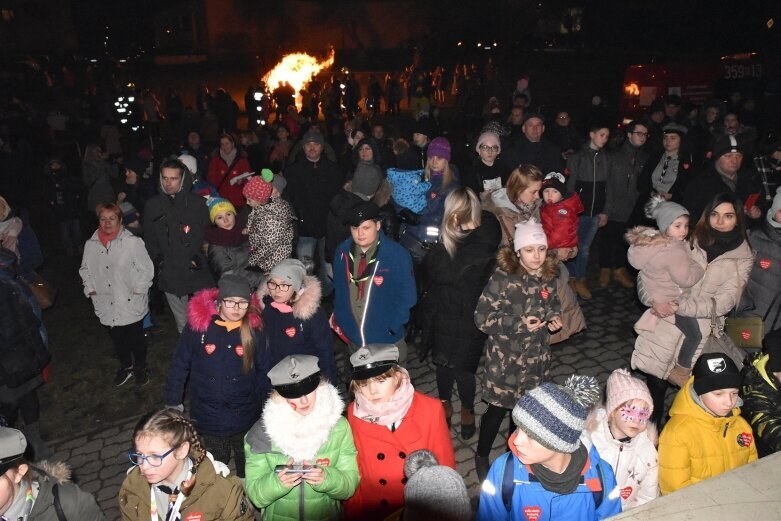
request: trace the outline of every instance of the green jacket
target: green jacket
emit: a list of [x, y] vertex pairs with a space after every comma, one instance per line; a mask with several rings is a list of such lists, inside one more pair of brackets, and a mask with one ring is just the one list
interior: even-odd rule
[[[197, 469], [196, 484], [189, 496], [183, 501], [180, 510], [182, 520], [187, 519], [189, 514], [201, 521], [250, 521], [254, 519], [254, 510], [247, 499], [241, 482], [238, 477], [218, 474], [215, 470], [215, 466], [210, 458], [205, 458]], [[150, 520], [150, 485], [136, 466], [129, 472], [122, 485], [119, 494], [120, 511], [123, 521]], [[163, 507], [163, 517], [165, 514], [165, 507]]]
[[[359, 480], [357, 453], [349, 424], [341, 414], [343, 404], [335, 388], [329, 384], [322, 384], [318, 389], [316, 408], [305, 418], [294, 412], [284, 400], [275, 395], [265, 404], [263, 416], [251, 429], [245, 439], [246, 467], [246, 488], [248, 496], [257, 507], [264, 509], [264, 519], [268, 521], [318, 521], [341, 519], [341, 502], [351, 497], [356, 490]], [[292, 456], [294, 460], [305, 459], [325, 469], [325, 479], [320, 486], [315, 487], [305, 483], [290, 489], [284, 487], [274, 471], [276, 465], [285, 465]], [[307, 446], [317, 454], [310, 458], [300, 458], [301, 452], [294, 454], [298, 449], [305, 450]], [[321, 426], [320, 433], [308, 426]], [[273, 425], [272, 429], [267, 429], [265, 425]], [[323, 432], [323, 425], [330, 431]]]

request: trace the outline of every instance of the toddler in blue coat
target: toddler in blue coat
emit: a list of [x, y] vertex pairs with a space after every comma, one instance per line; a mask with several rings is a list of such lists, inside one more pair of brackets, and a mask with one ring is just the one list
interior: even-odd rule
[[565, 519], [569, 521], [595, 521], [607, 518], [621, 512], [620, 496], [612, 468], [600, 456], [583, 431], [589, 410], [599, 399], [597, 380], [593, 377], [572, 375], [563, 387], [548, 381], [528, 392], [519, 400], [512, 412], [512, 418], [518, 428], [508, 441], [511, 452], [506, 453], [495, 460], [482, 487], [477, 516], [477, 521], [526, 521], [530, 519], [545, 521]]

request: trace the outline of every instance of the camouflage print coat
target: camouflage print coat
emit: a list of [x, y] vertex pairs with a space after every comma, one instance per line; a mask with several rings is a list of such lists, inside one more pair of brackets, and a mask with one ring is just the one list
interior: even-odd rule
[[550, 334], [546, 327], [530, 333], [524, 322], [524, 317], [537, 317], [545, 321], [561, 315], [561, 305], [558, 297], [556, 280], [557, 262], [549, 258], [542, 267], [540, 276], [528, 274], [519, 264], [513, 252], [506, 248], [499, 253], [499, 266], [493, 274], [479, 299], [475, 312], [475, 322], [478, 328], [489, 336], [486, 342], [486, 356], [483, 380], [483, 399], [493, 405], [512, 409], [525, 391], [535, 388], [549, 377], [551, 357], [550, 346]]

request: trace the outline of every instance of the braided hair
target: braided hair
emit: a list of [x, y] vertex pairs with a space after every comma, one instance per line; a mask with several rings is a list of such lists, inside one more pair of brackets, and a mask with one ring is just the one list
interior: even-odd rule
[[149, 414], [141, 418], [134, 430], [133, 439], [136, 440], [140, 437], [147, 436], [158, 436], [162, 438], [172, 447], [180, 447], [184, 442], [189, 442], [189, 456], [193, 462], [193, 477], [182, 484], [181, 492], [188, 497], [196, 482], [195, 475], [199, 466], [206, 457], [206, 452], [200, 440], [198, 433], [190, 420], [186, 418], [178, 410], [167, 408]]

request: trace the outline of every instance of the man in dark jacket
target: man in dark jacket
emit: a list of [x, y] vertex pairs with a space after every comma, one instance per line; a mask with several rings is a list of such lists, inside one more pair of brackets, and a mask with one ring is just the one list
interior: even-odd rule
[[634, 282], [626, 270], [627, 254], [627, 244], [623, 237], [638, 200], [638, 179], [648, 159], [648, 155], [642, 148], [648, 134], [648, 129], [640, 121], [634, 121], [626, 127], [627, 138], [621, 147], [612, 154], [610, 163], [611, 171], [607, 181], [605, 206], [603, 211], [608, 217], [608, 221], [604, 228], [599, 250], [600, 286], [607, 287], [611, 276], [621, 285], [628, 288], [634, 287]]
[[553, 171], [558, 172], [562, 171], [562, 158], [558, 147], [543, 138], [545, 127], [543, 118], [540, 114], [530, 113], [525, 116], [522, 128], [523, 136], [519, 138], [517, 143], [507, 150], [503, 155], [503, 159], [507, 167], [512, 170], [523, 164], [531, 164], [537, 167], [545, 174]]
[[303, 261], [304, 258], [314, 259], [316, 249], [319, 262], [318, 278], [321, 282], [324, 296], [328, 296], [334, 288], [328, 274], [330, 266], [326, 261], [325, 252], [325, 241], [327, 217], [330, 203], [343, 187], [345, 175], [338, 165], [323, 157], [324, 138], [319, 132], [310, 129], [302, 139], [304, 155], [286, 169], [287, 192], [295, 212], [299, 219], [299, 236], [297, 248], [297, 258]]
[[593, 122], [589, 131], [589, 142], [567, 160], [567, 168], [570, 172], [566, 188], [568, 193], [578, 192], [585, 209], [579, 216], [578, 235], [578, 255], [571, 264], [571, 272], [573, 288], [581, 298], [587, 300], [593, 298], [586, 282], [586, 271], [588, 263], [590, 247], [599, 228], [607, 225], [608, 217], [604, 209], [608, 196], [607, 191], [612, 185], [607, 182], [611, 174], [610, 158], [603, 149], [608, 141], [610, 130], [607, 123]]
[[205, 199], [191, 192], [192, 180], [190, 175], [185, 175], [187, 168], [177, 159], [163, 161], [160, 170], [160, 193], [147, 202], [143, 218], [145, 244], [150, 257], [155, 263], [159, 289], [165, 293], [180, 333], [186, 324], [188, 297], [196, 291], [215, 285], [208, 267], [208, 262], [202, 250], [205, 230], [210, 222]]
[[711, 157], [711, 166], [704, 172], [693, 179], [680, 196], [674, 194], [673, 200], [682, 204], [690, 213], [693, 225], [699, 220], [705, 208], [715, 195], [725, 192], [733, 192], [749, 207], [745, 208], [748, 226], [752, 227], [757, 225], [761, 216], [768, 206], [767, 201], [761, 196], [763, 188], [755, 171], [749, 168], [742, 168], [743, 158], [743, 149], [740, 142], [735, 136], [727, 135], [718, 139], [714, 145]]

